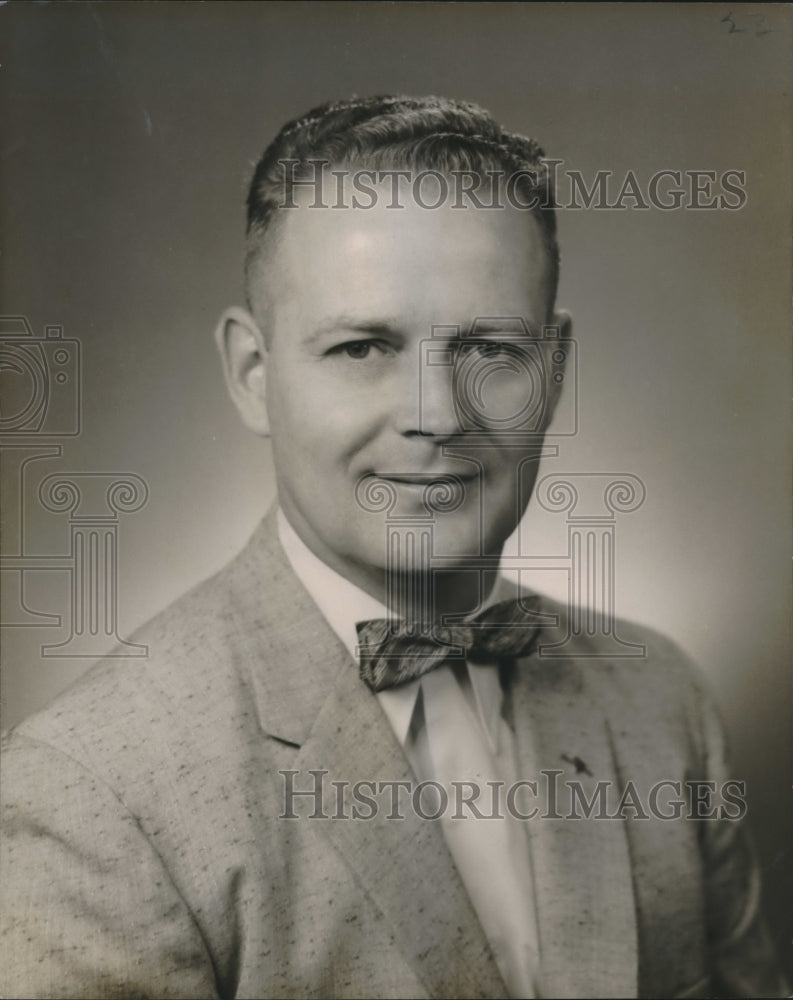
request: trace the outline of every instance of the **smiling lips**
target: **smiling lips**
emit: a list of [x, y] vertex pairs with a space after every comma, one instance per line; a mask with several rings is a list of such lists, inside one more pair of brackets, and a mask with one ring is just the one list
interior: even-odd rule
[[426, 486], [434, 484], [439, 484], [443, 485], [458, 482], [470, 482], [477, 478], [476, 473], [444, 472], [412, 473], [403, 473], [380, 473], [374, 474], [374, 478], [383, 479], [396, 484], [407, 485]]

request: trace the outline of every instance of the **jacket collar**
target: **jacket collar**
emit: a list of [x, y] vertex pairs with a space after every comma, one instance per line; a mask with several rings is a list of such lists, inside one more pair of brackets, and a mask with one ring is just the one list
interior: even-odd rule
[[305, 742], [324, 703], [332, 689], [335, 675], [341, 663], [349, 661], [349, 655], [327, 624], [319, 609], [293, 572], [278, 539], [275, 506], [259, 524], [245, 548], [224, 572], [227, 577], [225, 589], [229, 600], [227, 612], [233, 624], [233, 634], [241, 660], [240, 667], [252, 686], [261, 729], [268, 735], [299, 747]]

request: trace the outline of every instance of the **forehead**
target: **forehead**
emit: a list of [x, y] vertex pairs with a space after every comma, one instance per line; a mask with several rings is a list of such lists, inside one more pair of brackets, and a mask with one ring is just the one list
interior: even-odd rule
[[321, 312], [335, 309], [346, 310], [353, 299], [359, 308], [397, 315], [415, 314], [433, 322], [454, 322], [454, 313], [480, 315], [526, 315], [541, 322], [546, 308], [549, 263], [539, 224], [530, 213], [513, 207], [488, 209], [469, 205], [455, 209], [449, 202], [430, 209], [408, 197], [400, 198], [400, 208], [392, 207], [391, 187], [379, 186], [379, 196], [371, 207], [314, 207], [311, 193], [301, 192], [295, 208], [279, 208], [273, 231], [264, 237], [271, 242], [250, 276], [279, 311]]

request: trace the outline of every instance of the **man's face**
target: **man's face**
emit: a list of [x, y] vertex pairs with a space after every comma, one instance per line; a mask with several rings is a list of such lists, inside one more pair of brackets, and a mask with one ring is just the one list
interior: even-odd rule
[[[521, 461], [533, 450], [525, 437], [516, 438], [514, 415], [537, 389], [515, 349], [516, 323], [492, 323], [492, 317], [523, 317], [536, 337], [547, 319], [547, 259], [537, 223], [525, 211], [442, 207], [430, 211], [410, 201], [402, 210], [389, 209], [386, 190], [371, 210], [308, 208], [308, 197], [297, 209], [285, 210], [272, 248], [266, 252], [252, 283], [256, 315], [266, 343], [266, 397], [279, 499], [287, 518], [309, 547], [327, 563], [358, 584], [381, 576], [386, 564], [387, 514], [373, 507], [363, 488], [382, 478], [394, 502], [389, 517], [432, 518], [433, 552], [460, 566], [477, 554], [497, 554], [525, 508], [537, 464], [520, 474]], [[425, 486], [451, 476], [462, 484], [461, 503], [453, 510], [427, 513]], [[490, 317], [484, 331], [466, 345], [474, 319]], [[465, 407], [466, 417], [460, 415], [460, 393], [474, 394]], [[457, 327], [461, 335], [457, 345], [447, 342]]]

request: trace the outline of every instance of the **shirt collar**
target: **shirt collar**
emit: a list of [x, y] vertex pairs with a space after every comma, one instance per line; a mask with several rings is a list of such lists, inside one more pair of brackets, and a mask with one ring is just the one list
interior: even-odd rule
[[356, 622], [392, 617], [385, 606], [343, 577], [316, 556], [299, 537], [279, 506], [277, 517], [279, 540], [296, 575], [317, 605], [331, 627], [356, 662], [358, 641]]
[[[356, 626], [358, 622], [393, 617], [387, 607], [344, 578], [315, 555], [300, 538], [279, 506], [277, 513], [277, 524], [280, 543], [294, 572], [353, 659], [357, 663], [358, 634]], [[491, 665], [467, 663], [467, 668], [479, 716], [494, 753], [497, 744], [502, 695], [498, 672]], [[378, 698], [389, 719], [399, 741], [404, 745], [412, 718], [420, 686], [419, 679], [379, 693]], [[498, 581], [484, 604], [489, 605], [498, 598], [500, 588]]]

